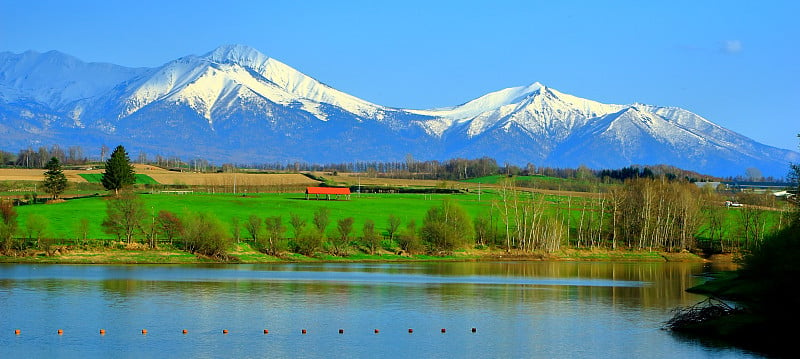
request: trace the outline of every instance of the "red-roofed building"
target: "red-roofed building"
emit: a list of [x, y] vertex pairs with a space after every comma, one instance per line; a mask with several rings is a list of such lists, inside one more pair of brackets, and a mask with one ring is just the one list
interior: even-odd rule
[[305, 192], [307, 201], [311, 195], [315, 195], [315, 199], [320, 199], [320, 195], [324, 195], [326, 200], [330, 200], [335, 194], [337, 200], [341, 196], [345, 196], [345, 199], [349, 200], [351, 192], [349, 188], [329, 187], [307, 187]]

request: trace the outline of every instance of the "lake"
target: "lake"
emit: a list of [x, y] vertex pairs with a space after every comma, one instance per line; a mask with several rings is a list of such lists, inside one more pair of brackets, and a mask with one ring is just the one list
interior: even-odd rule
[[394, 357], [423, 358], [500, 357], [510, 358], [641, 357], [687, 358], [698, 357], [751, 357], [756, 355], [735, 348], [709, 347], [697, 341], [681, 338], [661, 329], [675, 307], [693, 304], [705, 298], [684, 291], [703, 280], [699, 275], [710, 269], [706, 263], [503, 262], [381, 263], [377, 264], [171, 265], [44, 265], [0, 264], [0, 357], [63, 358], [151, 357], [202, 358], [227, 357]]

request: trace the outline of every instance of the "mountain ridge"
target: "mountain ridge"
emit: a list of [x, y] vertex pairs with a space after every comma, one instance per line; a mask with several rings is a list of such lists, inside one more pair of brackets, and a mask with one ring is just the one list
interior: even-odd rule
[[800, 161], [799, 153], [761, 144], [684, 109], [634, 103], [630, 105], [606, 104], [561, 92], [538, 83], [498, 90], [452, 107], [419, 110], [381, 106], [340, 91], [248, 46], [227, 44], [200, 56], [185, 56], [154, 68], [129, 68], [112, 64], [86, 63], [59, 52], [0, 53], [0, 133], [11, 139], [1, 146], [11, 150], [47, 142], [92, 146], [115, 141], [146, 152], [206, 158], [211, 160], [255, 163], [270, 161], [343, 162], [358, 160], [399, 160], [410, 154], [421, 160], [488, 156], [505, 163], [574, 167], [583, 164], [599, 168], [613, 168], [636, 164], [667, 164], [718, 175], [740, 175], [749, 167], [757, 167], [767, 174], [783, 176], [789, 163]]

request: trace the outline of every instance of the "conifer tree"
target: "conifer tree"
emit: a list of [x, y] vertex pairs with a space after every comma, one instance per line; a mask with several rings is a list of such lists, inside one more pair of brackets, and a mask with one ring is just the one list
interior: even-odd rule
[[45, 167], [47, 170], [44, 174], [44, 179], [43, 184], [47, 193], [51, 194], [53, 199], [57, 199], [60, 194], [67, 188], [67, 178], [62, 172], [60, 163], [57, 157], [52, 157]]
[[106, 162], [105, 167], [105, 171], [101, 179], [102, 184], [106, 190], [114, 190], [116, 196], [119, 194], [119, 190], [134, 183], [135, 179], [133, 166], [130, 163], [130, 159], [126, 151], [122, 145], [118, 145], [114, 150], [110, 157]]

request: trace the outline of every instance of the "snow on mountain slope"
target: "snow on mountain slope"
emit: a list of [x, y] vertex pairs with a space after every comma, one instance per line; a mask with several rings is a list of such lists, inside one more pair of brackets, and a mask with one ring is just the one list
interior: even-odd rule
[[127, 91], [131, 93], [124, 100], [125, 107], [123, 113], [119, 114], [119, 117], [124, 117], [130, 115], [151, 103], [178, 91], [191, 82], [196, 80], [198, 76], [204, 73], [209, 66], [201, 63], [195, 56], [189, 56], [171, 62], [157, 69], [153, 70], [145, 76], [132, 83], [127, 86]]
[[201, 57], [195, 56], [188, 56], [167, 64], [156, 72], [130, 87], [125, 109], [120, 116], [125, 117], [153, 102], [163, 100], [186, 104], [200, 113], [211, 123], [213, 110], [219, 106], [226, 107], [229, 103], [218, 103], [220, 99], [233, 99], [228, 95], [233, 94], [259, 102], [258, 97], [282, 105], [300, 104], [302, 110], [309, 112], [324, 122], [329, 117], [322, 109], [321, 104], [333, 105], [360, 117], [381, 120], [388, 109], [365, 101], [331, 88], [296, 70], [249, 47], [236, 45], [221, 47]]
[[508, 88], [490, 93], [482, 96], [458, 106], [437, 109], [423, 110], [408, 110], [411, 112], [418, 114], [455, 120], [460, 120], [467, 119], [478, 116], [488, 111], [498, 109], [506, 105], [513, 104], [518, 102], [545, 87], [537, 82], [529, 86], [525, 86]]
[[497, 127], [509, 129], [512, 123], [516, 123], [527, 131], [537, 135], [553, 137], [556, 141], [565, 138], [572, 129], [583, 125], [590, 119], [618, 111], [625, 107], [621, 105], [608, 105], [562, 93], [536, 82], [530, 86], [510, 88], [488, 94], [457, 107], [420, 111], [414, 109], [414, 113], [429, 115], [437, 118], [428, 121], [427, 126], [434, 135], [440, 136], [457, 123], [466, 124], [466, 136], [471, 138]]
[[72, 102], [97, 96], [109, 91], [116, 85], [121, 82], [144, 73], [148, 69], [140, 68], [129, 68], [106, 63], [86, 63], [74, 57], [55, 51], [40, 53], [33, 51], [29, 51], [21, 54], [14, 54], [7, 52], [0, 53], [0, 94], [7, 102], [27, 98], [54, 108], [60, 107]]
[[610, 123], [599, 131], [596, 136], [618, 143], [621, 148], [629, 148], [633, 150], [643, 150], [638, 146], [632, 145], [631, 141], [635, 141], [645, 138], [649, 138], [668, 146], [675, 148], [681, 148], [689, 152], [700, 143], [706, 142], [703, 137], [682, 128], [658, 115], [635, 106], [632, 106], [615, 114], [605, 117], [611, 119]]
[[385, 108], [342, 92], [325, 85], [314, 79], [279, 61], [269, 57], [250, 47], [239, 45], [227, 45], [219, 48], [205, 55], [205, 58], [218, 63], [236, 64], [255, 71], [266, 79], [288, 92], [298, 97], [321, 103], [331, 104], [362, 117], [381, 119], [381, 112]]

